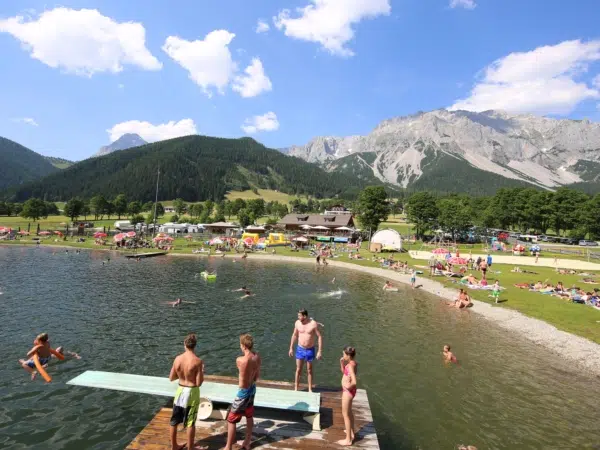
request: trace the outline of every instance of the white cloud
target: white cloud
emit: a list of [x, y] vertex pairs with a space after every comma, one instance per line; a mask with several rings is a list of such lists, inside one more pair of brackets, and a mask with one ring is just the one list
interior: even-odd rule
[[168, 37], [163, 46], [163, 50], [189, 73], [189, 77], [211, 98], [214, 88], [218, 93], [223, 94], [229, 85], [243, 97], [254, 97], [263, 92], [272, 90], [272, 83], [265, 73], [262, 63], [259, 58], [253, 58], [251, 64], [245, 69], [244, 74], [236, 75], [239, 65], [233, 60], [229, 45], [236, 35], [225, 30], [216, 30], [209, 33], [204, 40], [189, 41], [173, 36]]
[[100, 72], [109, 72], [116, 73], [123, 70], [123, 65], [132, 65], [147, 70], [160, 70], [162, 65], [145, 46], [145, 30], [142, 24], [133, 22], [119, 23], [95, 10], [87, 9], [75, 10], [62, 7], [40, 13], [36, 20], [17, 16], [0, 21], [0, 32], [9, 33], [21, 42], [25, 50], [29, 51], [32, 57], [53, 68], [59, 68], [68, 73], [87, 76]]
[[461, 7], [467, 9], [472, 9], [476, 8], [477, 4], [476, 4], [475, 0], [450, 0], [450, 7], [453, 8]]
[[225, 30], [215, 30], [206, 35], [205, 40], [188, 41], [175, 36], [169, 36], [162, 48], [171, 58], [189, 72], [189, 76], [208, 96], [212, 96], [211, 88], [215, 88], [220, 94], [224, 94], [224, 90], [228, 85], [237, 69], [237, 65], [233, 60], [228, 46], [236, 35]]
[[353, 56], [353, 51], [345, 46], [354, 36], [353, 26], [364, 19], [390, 14], [391, 10], [390, 0], [310, 0], [312, 4], [296, 9], [300, 17], [292, 18], [288, 9], [281, 10], [273, 20], [275, 25], [279, 30], [283, 30], [286, 36], [302, 40], [319, 43], [325, 49], [334, 55], [343, 56]]
[[13, 119], [14, 122], [21, 123], [37, 127], [39, 125], [34, 118], [25, 117], [23, 118], [17, 118]]
[[248, 134], [254, 134], [260, 131], [276, 131], [279, 127], [279, 123], [276, 114], [273, 112], [267, 112], [266, 114], [259, 116], [255, 116], [246, 120], [242, 126], [242, 130]]
[[192, 119], [183, 119], [177, 122], [171, 120], [167, 123], [155, 125], [145, 121], [133, 120], [117, 124], [107, 130], [110, 136], [111, 143], [125, 134], [130, 133], [134, 133], [139, 135], [145, 140], [149, 142], [154, 142], [189, 135], [197, 134], [197, 129], [196, 125]]
[[529, 52], [513, 53], [499, 59], [483, 70], [481, 79], [473, 88], [468, 98], [459, 100], [448, 109], [454, 110], [461, 109], [475, 111], [483, 111], [491, 109], [498, 109], [513, 112], [527, 112], [543, 114], [568, 115], [581, 101], [600, 98], [600, 86], [592, 86], [581, 80], [582, 75], [587, 73], [590, 63], [600, 60], [600, 40], [585, 42], [574, 40], [563, 42], [557, 45], [540, 47]]
[[121, 83], [122, 84], [118, 84], [118, 88], [122, 90], [125, 88], [125, 85]]
[[239, 75], [235, 77], [232, 89], [240, 94], [244, 98], [254, 97], [263, 92], [270, 91], [272, 90], [272, 84], [269, 78], [265, 75], [263, 65], [259, 58], [253, 58], [251, 64], [244, 71], [245, 75]]
[[599, 74], [594, 78], [593, 83], [593, 84], [596, 88], [600, 89], [600, 74]]
[[255, 29], [256, 33], [264, 33], [269, 31], [270, 29], [270, 27], [268, 23], [261, 19], [259, 19], [257, 25]]

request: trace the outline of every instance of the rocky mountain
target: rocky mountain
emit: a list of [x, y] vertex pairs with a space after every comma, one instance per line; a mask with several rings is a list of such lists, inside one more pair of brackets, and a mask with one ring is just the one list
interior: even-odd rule
[[398, 186], [450, 190], [451, 185], [472, 184], [474, 178], [478, 182], [498, 185], [533, 185], [550, 189], [565, 185], [600, 179], [600, 124], [584, 120], [561, 120], [531, 115], [514, 115], [499, 111], [488, 111], [480, 113], [464, 111], [450, 111], [442, 109], [384, 121], [367, 136], [333, 137], [317, 137], [304, 146], [294, 146], [286, 149], [288, 154], [321, 165], [331, 172], [339, 172], [364, 178], [375, 178]]
[[125, 150], [131, 148], [141, 146], [147, 144], [147, 142], [137, 134], [128, 133], [123, 135], [118, 139], [109, 145], [101, 147], [97, 153], [92, 156], [97, 157], [106, 155], [115, 151]]
[[5, 138], [0, 137], [0, 189], [23, 184], [29, 182], [58, 171], [58, 169], [45, 159], [45, 157], [15, 142]]

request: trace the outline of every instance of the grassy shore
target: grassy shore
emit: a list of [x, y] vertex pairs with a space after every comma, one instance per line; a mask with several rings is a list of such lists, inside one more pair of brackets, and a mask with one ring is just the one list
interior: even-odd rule
[[[581, 283], [581, 276], [571, 275], [558, 275], [553, 268], [537, 267], [530, 269], [537, 274], [511, 273], [512, 265], [494, 264], [488, 276], [488, 281], [498, 279], [505, 289], [502, 293], [501, 302], [497, 307], [513, 309], [531, 317], [545, 321], [564, 331], [587, 338], [596, 343], [600, 343], [600, 312], [588, 306], [571, 303], [563, 299], [516, 288], [514, 284], [540, 281], [555, 284], [561, 280], [566, 287], [575, 285], [591, 291], [596, 286]], [[91, 238], [82, 243], [77, 243], [73, 240], [57, 240], [50, 238], [42, 241], [42, 246], [65, 246], [98, 250], [108, 250], [108, 246], [98, 247]], [[337, 260], [360, 266], [381, 267], [378, 263], [371, 260], [372, 254], [366, 250], [366, 242], [360, 253], [366, 258], [362, 260], [350, 260], [344, 252]], [[199, 242], [189, 242], [181, 238], [174, 240], [174, 253], [183, 254], [191, 254], [192, 250], [201, 246]], [[276, 247], [276, 255], [312, 258], [307, 251], [294, 252], [287, 248]], [[424, 268], [425, 274], [418, 276], [432, 279], [447, 287], [459, 289], [460, 285], [444, 277], [430, 277]], [[488, 291], [469, 290], [469, 294], [475, 299], [487, 303], [493, 303]], [[426, 265], [426, 261], [412, 259], [407, 253], [395, 255], [395, 259], [407, 261], [411, 267]], [[29, 238], [10, 242], [0, 241], [0, 245], [7, 244], [35, 245]], [[225, 258], [235, 258], [236, 254], [228, 254]]]

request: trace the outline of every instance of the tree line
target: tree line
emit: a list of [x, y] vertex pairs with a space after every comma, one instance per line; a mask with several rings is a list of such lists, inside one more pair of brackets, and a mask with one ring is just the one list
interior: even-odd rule
[[408, 221], [415, 225], [417, 235], [422, 236], [431, 231], [440, 228], [454, 236], [466, 233], [474, 226], [545, 234], [552, 229], [557, 235], [566, 234], [574, 238], [600, 238], [600, 193], [593, 196], [581, 191], [563, 187], [554, 192], [534, 189], [534, 188], [500, 188], [494, 196], [476, 197], [457, 195], [437, 196], [429, 192], [418, 192], [403, 200]]

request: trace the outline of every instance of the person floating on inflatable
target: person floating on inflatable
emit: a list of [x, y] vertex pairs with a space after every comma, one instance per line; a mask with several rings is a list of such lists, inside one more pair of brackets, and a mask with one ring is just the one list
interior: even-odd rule
[[34, 346], [27, 354], [28, 360], [19, 359], [19, 362], [25, 370], [31, 374], [31, 380], [34, 381], [38, 371], [47, 382], [50, 382], [52, 379], [45, 370], [49, 361], [53, 355], [59, 359], [64, 361], [64, 355], [50, 347], [49, 338], [48, 333], [40, 333], [34, 341]]

